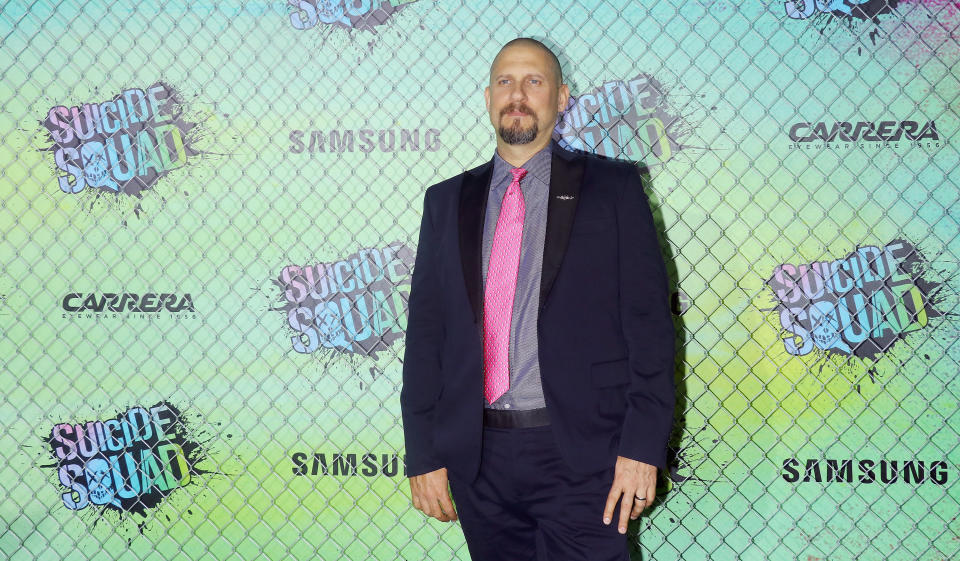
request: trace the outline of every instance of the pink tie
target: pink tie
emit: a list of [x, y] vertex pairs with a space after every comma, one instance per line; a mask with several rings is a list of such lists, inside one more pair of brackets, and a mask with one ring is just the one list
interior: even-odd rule
[[484, 301], [484, 362], [485, 382], [484, 395], [489, 403], [493, 403], [506, 392], [509, 386], [508, 356], [511, 325], [519, 263], [525, 208], [520, 181], [528, 171], [522, 168], [512, 168], [513, 179], [503, 197], [493, 240], [486, 281]]

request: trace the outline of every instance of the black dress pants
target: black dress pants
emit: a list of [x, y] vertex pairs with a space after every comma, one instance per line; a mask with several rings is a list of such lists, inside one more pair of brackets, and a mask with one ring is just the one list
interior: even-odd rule
[[549, 426], [529, 428], [484, 428], [482, 455], [479, 475], [474, 482], [460, 481], [450, 476], [451, 491], [472, 560], [479, 561], [629, 561], [625, 535], [618, 534], [619, 505], [609, 526], [602, 523], [604, 506], [614, 477], [614, 465], [601, 472], [585, 475], [572, 472], [562, 459]]

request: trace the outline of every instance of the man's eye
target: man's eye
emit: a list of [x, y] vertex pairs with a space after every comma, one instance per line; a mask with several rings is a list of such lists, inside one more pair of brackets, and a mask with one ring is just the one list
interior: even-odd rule
[[538, 79], [531, 79], [530, 82], [535, 85], [538, 85], [542, 82]]
[[498, 84], [505, 85], [510, 81], [506, 79], [501, 79]]

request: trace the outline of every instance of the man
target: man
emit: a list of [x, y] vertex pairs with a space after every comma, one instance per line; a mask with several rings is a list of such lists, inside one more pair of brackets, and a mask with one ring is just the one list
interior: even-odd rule
[[551, 142], [552, 131], [570, 96], [555, 55], [539, 41], [521, 37], [506, 44], [494, 58], [484, 98], [498, 143], [492, 161], [427, 189], [411, 290], [401, 400], [413, 506], [442, 521], [460, 520], [473, 560], [582, 559], [625, 560], [627, 517], [635, 519], [654, 500], [657, 466], [664, 467], [674, 404], [673, 370], [674, 334], [668, 306], [667, 281], [651, 214], [636, 166], [567, 151]]

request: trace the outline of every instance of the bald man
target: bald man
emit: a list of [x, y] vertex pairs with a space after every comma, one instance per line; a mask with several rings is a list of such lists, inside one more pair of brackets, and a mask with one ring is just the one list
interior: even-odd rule
[[478, 561], [543, 559], [604, 561], [628, 559], [625, 530], [654, 500], [657, 467], [664, 468], [675, 399], [673, 382], [674, 332], [668, 305], [667, 279], [650, 209], [635, 165], [565, 151], [550, 139], [559, 115], [570, 99], [556, 55], [539, 41], [521, 37], [504, 45], [493, 60], [484, 98], [496, 137], [496, 149], [491, 161], [427, 189], [410, 297], [401, 400], [412, 501], [416, 508], [441, 521], [460, 520], [472, 559]]

